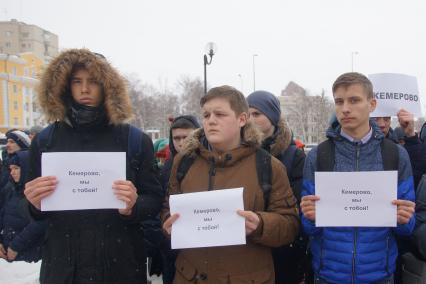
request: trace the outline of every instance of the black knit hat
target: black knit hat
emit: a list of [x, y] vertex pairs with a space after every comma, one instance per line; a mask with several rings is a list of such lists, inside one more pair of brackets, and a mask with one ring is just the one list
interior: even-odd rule
[[258, 110], [264, 114], [271, 122], [275, 126], [277, 126], [281, 116], [280, 102], [272, 93], [265, 91], [256, 91], [247, 96], [247, 101], [249, 106]]

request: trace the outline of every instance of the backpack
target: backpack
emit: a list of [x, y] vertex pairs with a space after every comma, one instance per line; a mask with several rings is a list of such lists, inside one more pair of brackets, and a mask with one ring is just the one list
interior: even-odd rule
[[285, 153], [280, 154], [279, 160], [283, 163], [286, 168], [287, 172], [288, 180], [289, 178], [289, 181], [292, 176], [292, 167], [297, 149], [297, 146], [292, 144], [288, 146], [288, 148], [283, 152]]
[[[270, 192], [272, 188], [272, 174], [271, 155], [265, 150], [259, 147], [256, 151], [256, 168], [259, 184], [263, 192], [264, 197], [265, 211], [269, 202], [269, 198]], [[177, 171], [176, 177], [178, 181], [179, 185], [194, 162], [196, 157], [192, 155], [184, 155], [181, 160], [178, 166]]]
[[[334, 170], [335, 156], [335, 147], [334, 143], [331, 139], [327, 139], [318, 145], [317, 154], [317, 159], [316, 163], [317, 167], [317, 171], [321, 172], [326, 171], [330, 172]], [[381, 149], [383, 163], [383, 167], [385, 171], [398, 170], [399, 164], [399, 153], [397, 145], [392, 141], [388, 139], [383, 139], [380, 145]]]
[[[128, 137], [127, 146], [126, 156], [131, 168], [137, 173], [141, 167], [142, 159], [142, 140], [143, 132], [134, 126], [128, 124], [124, 124], [116, 127], [115, 131], [120, 131], [117, 134], [118, 137]], [[59, 121], [49, 125], [37, 134], [38, 144], [40, 153], [48, 151], [52, 145], [54, 134], [56, 130], [59, 126]]]

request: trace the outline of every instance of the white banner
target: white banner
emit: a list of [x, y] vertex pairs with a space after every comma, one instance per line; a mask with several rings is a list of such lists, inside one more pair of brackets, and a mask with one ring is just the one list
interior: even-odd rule
[[416, 77], [402, 74], [386, 73], [380, 73], [376, 74], [371, 74], [368, 76], [373, 85], [373, 92], [377, 102], [377, 106], [374, 112], [369, 115], [372, 117], [383, 117], [396, 116], [398, 111], [402, 108], [412, 113], [416, 117], [421, 117], [422, 115], [419, 91]]
[[245, 219], [236, 213], [238, 209], [244, 210], [243, 197], [243, 188], [235, 188], [231, 189], [217, 190], [192, 193], [171, 195], [169, 201], [171, 214], [179, 213], [180, 217], [175, 222], [172, 227], [171, 240], [172, 249], [202, 247], [237, 245], [246, 243], [245, 232]]
[[56, 190], [49, 196], [41, 200], [41, 211], [67, 210], [88, 209], [125, 209], [125, 203], [117, 198], [114, 194], [112, 187], [114, 180], [126, 180], [126, 159], [125, 152], [58, 152], [54, 153], [42, 153], [42, 176], [56, 176], [58, 183]]
[[392, 204], [392, 201], [397, 199], [397, 171], [371, 171], [367, 172], [315, 172], [315, 194], [321, 198], [316, 203], [316, 226], [321, 227], [345, 226], [382, 227], [395, 227], [397, 223], [397, 206]]

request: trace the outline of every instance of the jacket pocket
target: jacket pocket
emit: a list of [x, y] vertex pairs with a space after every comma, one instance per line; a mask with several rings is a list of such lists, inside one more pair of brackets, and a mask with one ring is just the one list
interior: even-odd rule
[[180, 256], [179, 256], [176, 262], [176, 274], [175, 278], [177, 277], [181, 277], [185, 279], [187, 281], [195, 281], [196, 279], [197, 274], [197, 270], [194, 265], [193, 265], [187, 261], [184, 257]]

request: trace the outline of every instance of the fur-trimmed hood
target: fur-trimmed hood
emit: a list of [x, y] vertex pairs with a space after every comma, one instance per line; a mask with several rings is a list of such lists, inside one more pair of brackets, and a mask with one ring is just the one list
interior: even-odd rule
[[[246, 125], [242, 129], [242, 145], [257, 148], [261, 146], [262, 136], [261, 132], [256, 128], [252, 122], [248, 121]], [[202, 141], [205, 136], [203, 127], [195, 131], [189, 136], [187, 138], [184, 146], [182, 152], [185, 156], [187, 154], [194, 155], [198, 149], [203, 148]]]
[[63, 52], [53, 60], [49, 64], [42, 74], [38, 91], [38, 101], [48, 122], [59, 121], [64, 121], [67, 113], [66, 97], [70, 95], [69, 85], [71, 74], [75, 66], [84, 66], [95, 80], [100, 81], [104, 97], [104, 103], [106, 114], [110, 124], [119, 124], [127, 121], [132, 118], [132, 109], [126, 86], [125, 79], [108, 63], [106, 59], [86, 49], [71, 49]]
[[276, 131], [272, 137], [265, 139], [262, 146], [265, 147], [263, 148], [268, 147], [272, 156], [276, 156], [285, 151], [289, 146], [292, 142], [292, 134], [290, 129], [284, 118], [281, 117], [278, 123]]

